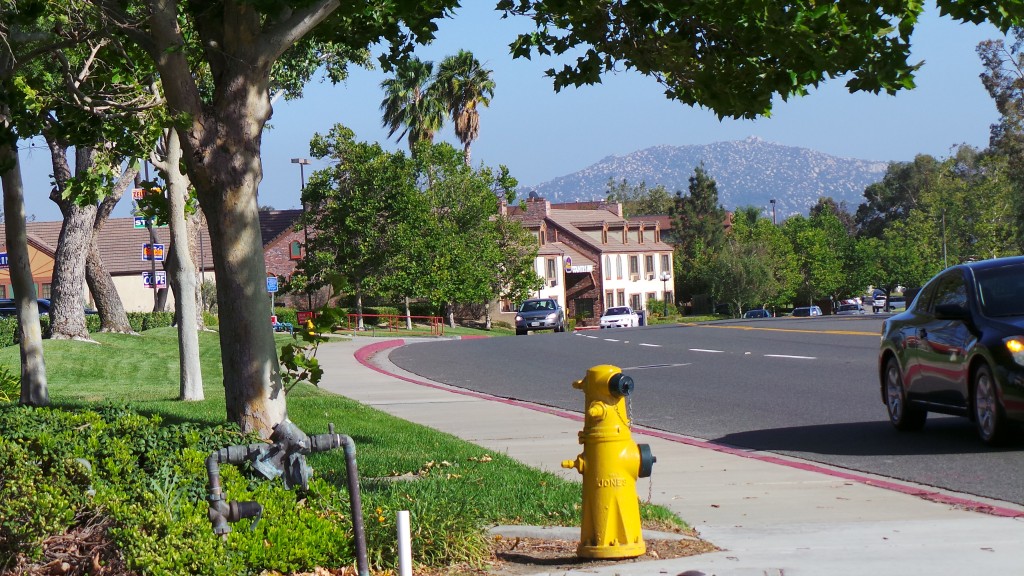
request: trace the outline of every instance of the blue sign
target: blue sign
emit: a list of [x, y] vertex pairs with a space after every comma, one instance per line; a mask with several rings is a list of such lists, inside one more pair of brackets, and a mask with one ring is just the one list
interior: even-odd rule
[[0, 252], [0, 269], [6, 269], [9, 267], [8, 256], [8, 252]]
[[268, 293], [277, 293], [279, 285], [278, 284], [278, 278], [275, 276], [268, 276], [266, 280], [266, 285]]

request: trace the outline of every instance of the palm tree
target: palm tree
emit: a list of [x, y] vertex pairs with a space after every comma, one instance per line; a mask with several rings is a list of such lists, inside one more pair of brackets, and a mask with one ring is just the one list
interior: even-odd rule
[[382, 125], [389, 129], [389, 138], [399, 132], [397, 139], [400, 140], [408, 135], [408, 143], [411, 152], [417, 142], [424, 140], [432, 143], [435, 132], [441, 128], [444, 120], [444, 107], [431, 88], [433, 77], [433, 62], [425, 62], [416, 57], [412, 57], [396, 66], [395, 77], [381, 81], [381, 88], [386, 92], [380, 106], [382, 113]]
[[444, 104], [455, 123], [455, 133], [464, 146], [465, 164], [470, 165], [470, 144], [477, 138], [479, 131], [479, 120], [478, 105], [488, 106], [493, 95], [495, 86], [491, 70], [483, 68], [480, 62], [469, 51], [461, 50], [455, 55], [447, 57], [440, 63], [433, 89], [437, 91], [438, 99]]

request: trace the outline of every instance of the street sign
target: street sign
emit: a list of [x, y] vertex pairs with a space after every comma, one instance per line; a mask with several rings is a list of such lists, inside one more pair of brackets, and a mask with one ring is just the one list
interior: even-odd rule
[[163, 244], [153, 244], [152, 246], [148, 243], [144, 243], [142, 246], [142, 261], [164, 261], [165, 245]]
[[567, 255], [564, 260], [564, 270], [568, 272], [572, 266], [572, 261], [571, 256]]
[[139, 200], [143, 198], [146, 194], [146, 190], [142, 188], [133, 188], [132, 192], [132, 196], [133, 200]]
[[142, 216], [134, 216], [134, 221], [133, 225], [134, 229], [143, 229], [147, 227], [146, 218]]
[[[166, 271], [156, 271], [156, 287], [166, 287]], [[144, 287], [153, 287], [153, 278], [151, 272], [141, 272]]]
[[0, 269], [9, 269], [8, 252], [0, 252]]
[[268, 276], [266, 280], [266, 288], [269, 293], [276, 293], [279, 288], [278, 278], [275, 276]]

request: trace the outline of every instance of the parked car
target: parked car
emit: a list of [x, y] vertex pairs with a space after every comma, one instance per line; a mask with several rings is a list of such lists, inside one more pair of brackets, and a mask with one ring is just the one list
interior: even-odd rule
[[[16, 307], [15, 299], [0, 299], [0, 317], [7, 316], [14, 316], [17, 314]], [[50, 311], [51, 305], [50, 299], [44, 298], [37, 299], [38, 313], [41, 315], [48, 315]], [[98, 310], [86, 308], [84, 314], [98, 314]]]
[[523, 302], [515, 318], [517, 335], [523, 335], [532, 330], [540, 330], [551, 329], [557, 332], [564, 332], [566, 328], [566, 321], [564, 310], [555, 298], [539, 298], [537, 299], [530, 299]]
[[872, 302], [872, 311], [875, 313], [885, 310], [887, 305], [887, 299], [885, 293], [881, 291], [875, 291]]
[[639, 326], [639, 315], [631, 308], [627, 306], [607, 308], [602, 315], [599, 322], [600, 328], [631, 327]]
[[900, 296], [892, 296], [888, 299], [886, 309], [891, 312], [900, 311], [905, 310], [906, 306], [906, 301], [904, 297]]
[[743, 318], [748, 319], [767, 318], [771, 318], [771, 313], [764, 309], [752, 309], [744, 312]]
[[859, 315], [866, 314], [866, 312], [862, 306], [858, 304], [840, 304], [836, 309], [836, 315]]
[[1011, 424], [1024, 420], [1024, 300], [1024, 256], [966, 263], [949, 268], [936, 275], [921, 290], [906, 311], [884, 320], [879, 358], [880, 393], [892, 425], [899, 430], [916, 430], [923, 427], [929, 412], [966, 416], [974, 422], [981, 440], [989, 444], [997, 444], [1009, 436]]
[[798, 307], [793, 309], [792, 316], [799, 317], [822, 316], [822, 312], [819, 306], [809, 306], [805, 307]]

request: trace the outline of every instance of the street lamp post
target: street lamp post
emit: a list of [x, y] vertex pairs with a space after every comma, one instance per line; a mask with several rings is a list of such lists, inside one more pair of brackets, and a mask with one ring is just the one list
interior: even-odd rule
[[777, 225], [776, 218], [776, 199], [770, 199], [770, 203], [772, 208], [773, 224], [773, 225]]
[[667, 299], [667, 291], [666, 282], [672, 277], [668, 271], [662, 271], [660, 278], [663, 283], [663, 316], [667, 318], [667, 308], [668, 304]]
[[[304, 171], [304, 167], [311, 164], [311, 160], [307, 158], [293, 158], [290, 162], [300, 165], [300, 197], [302, 204], [303, 214], [305, 214], [306, 208], [306, 204], [304, 199], [301, 199], [301, 194], [303, 194], [305, 185]], [[311, 293], [308, 286], [306, 287], [307, 297], [307, 309], [310, 313], [313, 310]], [[304, 252], [308, 247], [308, 226], [305, 222], [303, 227], [304, 237]]]

